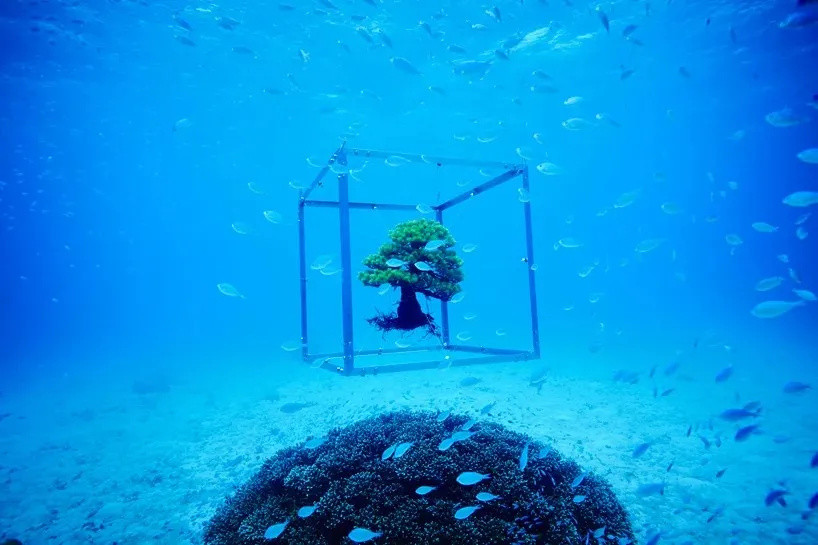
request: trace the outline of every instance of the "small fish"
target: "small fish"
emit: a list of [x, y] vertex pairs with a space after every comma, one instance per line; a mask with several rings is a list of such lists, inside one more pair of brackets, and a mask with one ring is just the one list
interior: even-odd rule
[[420, 271], [426, 272], [431, 271], [433, 270], [432, 266], [427, 263], [424, 261], [419, 261], [414, 263], [414, 267]]
[[746, 408], [737, 408], [733, 409], [728, 409], [721, 412], [719, 416], [724, 420], [731, 422], [736, 422], [745, 418], [758, 417], [760, 414], [760, 409], [756, 411], [750, 410]]
[[435, 490], [438, 487], [434, 486], [422, 485], [424, 486], [420, 486], [414, 491], [419, 495], [424, 496]]
[[439, 451], [447, 451], [456, 441], [455, 437], [452, 437], [445, 439], [439, 443], [438, 448]]
[[638, 28], [637, 26], [633, 24], [629, 24], [623, 29], [622, 34], [623, 38], [627, 38]]
[[236, 20], [229, 17], [218, 17], [217, 22], [218, 26], [226, 30], [232, 30], [236, 28], [240, 23], [240, 22]]
[[230, 297], [237, 297], [243, 299], [246, 297], [240, 293], [232, 284], [226, 283], [217, 283], [217, 289], [223, 294]]
[[818, 467], [818, 452], [816, 452], [813, 456], [811, 460], [810, 465], [811, 468], [815, 468]]
[[788, 312], [797, 307], [805, 305], [805, 300], [793, 301], [783, 301], [773, 300], [760, 303], [751, 309], [751, 314], [757, 318], [766, 319], [776, 318]]
[[584, 495], [575, 495], [573, 498], [573, 503], [579, 503], [583, 502], [586, 498], [588, 496]]
[[680, 66], [678, 70], [679, 74], [683, 77], [688, 79], [692, 77], [691, 73], [683, 66]]
[[481, 379], [477, 377], [466, 377], [460, 380], [460, 386], [466, 387], [475, 385], [482, 381], [481, 380]]
[[482, 409], [481, 407], [480, 414], [482, 415], [486, 415], [490, 414], [491, 410], [496, 406], [497, 402], [495, 401], [485, 405]]
[[818, 493], [815, 493], [810, 499], [808, 503], [809, 510], [810, 509], [816, 509], [818, 506]]
[[715, 477], [718, 479], [722, 477], [726, 471], [726, 468], [725, 468], [716, 472]]
[[454, 518], [458, 520], [463, 520], [471, 516], [475, 512], [481, 508], [480, 506], [466, 506], [468, 507], [463, 507], [457, 510], [454, 515]]
[[674, 461], [671, 461], [667, 467], [666, 470], [666, 472], [670, 472], [674, 464]]
[[755, 286], [755, 290], [762, 292], [769, 291], [779, 286], [784, 280], [784, 278], [779, 276], [761, 279]]
[[814, 302], [818, 300], [818, 297], [812, 292], [808, 290], [798, 289], [791, 290], [799, 297], [804, 300]]
[[578, 487], [583, 481], [587, 475], [589, 473], [586, 471], [584, 472], [583, 472], [575, 478], [573, 480], [571, 484], [571, 489], [574, 489]]
[[648, 449], [651, 445], [653, 444], [649, 442], [645, 442], [640, 444], [636, 446], [632, 452], [632, 457], [637, 458], [641, 457]]
[[728, 365], [717, 373], [715, 377], [715, 382], [719, 383], [727, 381], [731, 377], [733, 373], [733, 365]]
[[[788, 195], [782, 200], [783, 204], [794, 207], [805, 207], [818, 204], [818, 191], [798, 191]], [[814, 152], [816, 156], [816, 160], [818, 160], [818, 148], [816, 148]]]
[[528, 463], [529, 455], [529, 443], [526, 443], [522, 451], [519, 461], [519, 467], [520, 471], [524, 471]]
[[356, 543], [363, 543], [374, 540], [383, 534], [380, 532], [375, 532], [368, 529], [357, 527], [350, 531], [347, 537], [352, 541]]
[[476, 499], [479, 501], [484, 502], [489, 502], [500, 498], [500, 496], [495, 495], [488, 492], [481, 492], [476, 495]]
[[661, 532], [657, 532], [656, 534], [652, 535], [648, 541], [646, 541], [645, 545], [657, 545], [659, 542], [661, 538]]
[[665, 483], [663, 482], [657, 482], [655, 483], [651, 483], [640, 485], [637, 489], [636, 494], [642, 497], [659, 494], [660, 495], [664, 495]]
[[782, 489], [773, 489], [766, 495], [765, 500], [765, 505], [769, 507], [774, 503], [778, 502], [783, 499], [783, 498], [788, 492]]
[[797, 11], [788, 15], [784, 20], [779, 23], [779, 28], [795, 28], [804, 27], [813, 24], [818, 23], [818, 11]]
[[289, 520], [270, 526], [267, 528], [264, 534], [264, 538], [270, 540], [276, 539], [282, 534], [289, 523]]
[[456, 479], [458, 483], [464, 486], [471, 486], [490, 478], [490, 474], [483, 474], [475, 472], [461, 472]]
[[298, 517], [302, 518], [306, 518], [310, 516], [314, 513], [317, 508], [317, 505], [311, 505], [305, 506], [300, 508], [297, 513]]
[[405, 265], [407, 263], [406, 262], [397, 258], [390, 258], [390, 259], [386, 261], [386, 263], [387, 267], [394, 268], [399, 268]]
[[192, 27], [188, 22], [183, 19], [178, 17], [174, 17], [174, 22], [180, 27], [188, 31], [192, 31]]
[[809, 384], [797, 381], [790, 381], [785, 384], [783, 388], [784, 393], [790, 394], [803, 392], [812, 388]]
[[770, 224], [765, 222], [753, 222], [752, 225], [753, 229], [758, 232], [765, 233], [773, 233], [779, 230], [779, 227]]
[[736, 442], [742, 442], [748, 439], [752, 435], [759, 433], [759, 425], [753, 424], [741, 428], [737, 431], [734, 438]]
[[431, 240], [425, 244], [424, 249], [424, 250], [429, 251], [434, 251], [445, 245], [445, 241], [435, 239], [437, 240]]
[[400, 458], [411, 448], [414, 443], [412, 442], [406, 442], [398, 444], [395, 448], [394, 455], [394, 459]]
[[452, 411], [443, 411], [438, 414], [436, 418], [437, 422], [443, 422], [450, 416], [451, 412]]
[[396, 448], [397, 448], [397, 444], [394, 444], [390, 446], [382, 453], [381, 458], [382, 461], [385, 461], [391, 458], [395, 452]]
[[408, 74], [415, 75], [420, 75], [421, 73], [411, 62], [406, 59], [402, 57], [392, 57], [390, 61], [397, 69]]
[[649, 239], [641, 241], [637, 244], [634, 250], [637, 254], [638, 253], [644, 254], [654, 250], [664, 243], [666, 239]]

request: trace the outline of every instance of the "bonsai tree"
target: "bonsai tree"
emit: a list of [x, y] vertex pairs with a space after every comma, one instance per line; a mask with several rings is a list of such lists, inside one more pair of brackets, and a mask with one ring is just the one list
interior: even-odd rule
[[395, 314], [379, 314], [367, 321], [383, 331], [400, 330], [408, 331], [423, 327], [433, 334], [438, 334], [432, 316], [423, 311], [417, 298], [417, 293], [446, 302], [461, 290], [459, 283], [463, 280], [462, 261], [451, 248], [456, 242], [447, 229], [438, 222], [427, 219], [417, 219], [398, 224], [389, 233], [390, 242], [383, 244], [377, 253], [369, 255], [363, 262], [367, 269], [359, 273], [359, 278], [365, 285], [376, 287], [386, 284], [399, 289], [402, 294]]

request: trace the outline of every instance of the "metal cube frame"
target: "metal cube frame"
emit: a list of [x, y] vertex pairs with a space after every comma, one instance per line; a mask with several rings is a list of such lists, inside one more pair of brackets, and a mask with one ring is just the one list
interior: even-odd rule
[[[532, 346], [532, 350], [495, 348], [450, 343], [448, 303], [441, 300], [441, 345], [436, 347], [419, 347], [355, 350], [353, 333], [351, 252], [350, 245], [350, 212], [357, 209], [375, 210], [410, 211], [416, 209], [416, 205], [372, 202], [353, 202], [349, 200], [349, 175], [347, 169], [350, 156], [363, 159], [398, 157], [409, 162], [424, 163], [439, 167], [446, 165], [501, 168], [503, 173], [450, 199], [431, 207], [438, 222], [443, 223], [444, 211], [511, 180], [521, 178], [522, 188], [527, 192], [529, 188], [529, 174], [527, 165], [476, 160], [435, 157], [417, 154], [350, 148], [344, 143], [330, 158], [308, 187], [299, 191], [298, 212], [298, 225], [302, 359], [307, 362], [320, 361], [318, 366], [347, 376], [433, 368], [441, 366], [441, 357], [413, 362], [395, 363], [355, 367], [355, 356], [418, 352], [447, 351], [468, 353], [476, 356], [457, 359], [446, 356], [451, 366], [536, 359], [540, 357], [540, 349], [535, 274], [532, 266], [534, 262], [531, 207], [529, 202], [524, 202], [525, 245], [528, 276]], [[341, 293], [343, 348], [341, 352], [314, 354], [309, 352], [309, 341], [307, 300], [308, 294], [305, 211], [309, 207], [337, 208], [339, 212], [339, 225], [341, 260]], [[337, 201], [313, 200], [309, 198], [335, 164], [341, 167], [337, 175], [338, 189]]]

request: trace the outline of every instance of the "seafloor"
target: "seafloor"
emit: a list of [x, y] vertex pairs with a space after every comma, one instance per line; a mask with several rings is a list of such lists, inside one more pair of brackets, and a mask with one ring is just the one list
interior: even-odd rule
[[[91, 365], [83, 376], [69, 374], [15, 388], [6, 385], [0, 403], [0, 536], [20, 538], [25, 545], [48, 543], [126, 545], [200, 543], [203, 525], [226, 496], [258, 469], [262, 461], [277, 450], [372, 414], [402, 408], [450, 410], [474, 416], [487, 404], [497, 402], [488, 418], [545, 442], [609, 480], [631, 515], [640, 540], [661, 531], [661, 543], [818, 544], [818, 521], [803, 518], [808, 500], [818, 489], [818, 470], [809, 466], [815, 450], [815, 392], [788, 394], [781, 389], [790, 371], [750, 361], [722, 384], [712, 378], [724, 362], [723, 346], [701, 346], [677, 368], [658, 365], [651, 379], [651, 349], [639, 354], [615, 346], [578, 362], [575, 354], [550, 354], [545, 361], [495, 364], [346, 379], [290, 360], [252, 364], [193, 362], [173, 370], [123, 377], [120, 372]], [[761, 400], [760, 433], [738, 443], [733, 436], [742, 423], [725, 422], [717, 416], [723, 409]], [[641, 497], [636, 493], [639, 484], [666, 481], [665, 494]], [[786, 505], [765, 505], [765, 497], [772, 488], [787, 489]], [[636, 383], [611, 380], [618, 368], [637, 371]], [[540, 391], [529, 383], [531, 375], [549, 369]], [[312, 404], [293, 413], [283, 412], [280, 407], [293, 401]], [[634, 458], [633, 449], [642, 442], [652, 442], [646, 453]], [[786, 356], [795, 370], [801, 366], [794, 350]], [[479, 379], [475, 384], [463, 385], [466, 377]]]

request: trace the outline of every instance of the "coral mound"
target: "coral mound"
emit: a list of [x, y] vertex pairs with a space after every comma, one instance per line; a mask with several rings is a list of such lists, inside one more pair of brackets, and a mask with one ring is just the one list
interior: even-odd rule
[[[463, 429], [469, 418], [452, 415], [440, 422], [434, 413], [402, 411], [380, 415], [331, 432], [323, 443], [314, 440], [305, 445], [284, 449], [265, 462], [260, 471], [221, 507], [205, 529], [204, 544], [213, 545], [295, 544], [299, 545], [352, 544], [349, 534], [356, 527], [382, 534], [371, 542], [383, 545], [510, 545], [584, 543], [590, 535], [590, 543], [632, 543], [633, 533], [625, 511], [606, 482], [569, 461], [550, 448], [490, 422], [478, 422]], [[465, 471], [491, 476], [471, 486], [460, 484], [457, 477]], [[282, 533], [272, 541], [263, 537], [270, 526], [289, 521]], [[480, 506], [466, 518], [455, 519], [455, 512], [466, 506]], [[315, 511], [305, 519], [296, 515], [300, 507], [316, 505]], [[480, 501], [475, 497], [482, 491], [498, 497], [489, 501]], [[422, 486], [437, 487], [423, 496], [415, 490]], [[527, 444], [527, 463], [520, 458]], [[400, 449], [389, 448], [404, 443]], [[392, 456], [382, 460], [385, 452]]]

